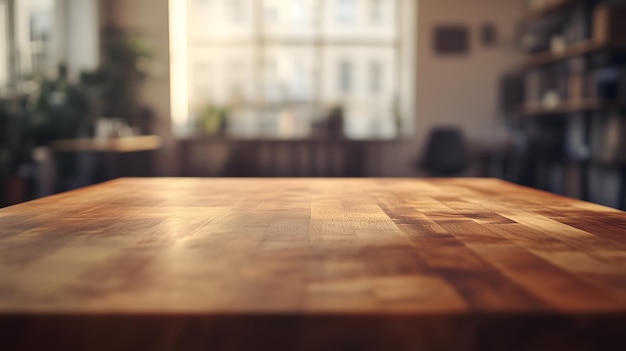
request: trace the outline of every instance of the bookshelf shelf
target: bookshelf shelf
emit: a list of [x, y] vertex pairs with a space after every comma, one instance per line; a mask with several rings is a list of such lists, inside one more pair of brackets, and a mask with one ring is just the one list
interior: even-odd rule
[[595, 158], [591, 160], [594, 165], [605, 167], [613, 167], [626, 168], [626, 159], [608, 160], [603, 159], [599, 158]]
[[556, 12], [576, 2], [576, 0], [555, 0], [557, 1], [552, 1], [546, 4], [535, 9], [532, 9], [524, 16], [523, 21], [528, 22], [535, 20], [539, 18]]
[[523, 117], [531, 117], [555, 115], [590, 111], [617, 108], [626, 108], [626, 104], [622, 101], [612, 101], [597, 99], [583, 99], [577, 100], [563, 101], [552, 107], [546, 107], [539, 104], [527, 104], [520, 107], [514, 112], [515, 115]]
[[622, 48], [626, 48], [626, 42], [621, 43], [615, 42], [598, 42], [591, 40], [586, 40], [569, 46], [560, 52], [555, 52], [549, 51], [533, 54], [528, 57], [522, 66], [522, 70], [526, 70], [553, 63], [573, 58], [579, 56], [585, 55], [605, 50], [613, 50]]

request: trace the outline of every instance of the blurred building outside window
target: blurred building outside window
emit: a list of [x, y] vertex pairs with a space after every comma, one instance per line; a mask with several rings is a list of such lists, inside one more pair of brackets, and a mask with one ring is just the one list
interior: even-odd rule
[[354, 25], [356, 20], [357, 12], [356, 0], [334, 0], [335, 14], [336, 22], [335, 22], [337, 26], [349, 26]]
[[370, 0], [370, 16], [372, 23], [378, 23], [382, 18], [383, 7], [382, 6], [382, 0]]
[[345, 61], [340, 62], [339, 71], [339, 89], [341, 92], [346, 94], [350, 93], [352, 85], [352, 67], [349, 61], [345, 60]]
[[383, 88], [382, 87], [382, 68], [379, 62], [372, 62], [370, 65], [370, 92], [373, 94], [377, 94], [381, 92]]
[[413, 0], [170, 0], [173, 120], [176, 133], [183, 136], [196, 133], [212, 134], [222, 127], [228, 136], [247, 138], [306, 138], [315, 134], [316, 125], [322, 124], [330, 112], [340, 106], [344, 114], [344, 134], [350, 139], [388, 139], [397, 137], [412, 128], [413, 86], [410, 80], [414, 71], [413, 56], [414, 21], [410, 14], [414, 12]]

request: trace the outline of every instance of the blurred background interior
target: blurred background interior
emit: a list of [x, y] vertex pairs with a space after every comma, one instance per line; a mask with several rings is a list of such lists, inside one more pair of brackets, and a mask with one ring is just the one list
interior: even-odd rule
[[589, 0], [0, 0], [0, 207], [121, 176], [390, 177], [447, 176], [494, 177], [622, 209], [626, 206], [626, 1]]

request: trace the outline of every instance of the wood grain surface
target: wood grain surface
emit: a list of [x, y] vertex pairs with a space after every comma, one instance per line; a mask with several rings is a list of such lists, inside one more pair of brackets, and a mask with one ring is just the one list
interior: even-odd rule
[[55, 140], [51, 142], [51, 146], [54, 151], [61, 152], [100, 152], [123, 153], [145, 151], [152, 151], [160, 148], [162, 141], [160, 136], [154, 135], [139, 135], [113, 138], [82, 138]]
[[0, 349], [63, 348], [67, 349], [356, 350], [575, 350], [626, 349], [626, 213], [616, 210], [491, 179], [158, 179], [123, 179], [0, 209]]

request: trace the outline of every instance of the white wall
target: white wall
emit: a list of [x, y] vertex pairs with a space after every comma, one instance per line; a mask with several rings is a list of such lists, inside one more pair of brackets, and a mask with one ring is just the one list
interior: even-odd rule
[[158, 153], [156, 174], [164, 176], [171, 175], [177, 175], [177, 164], [175, 143], [172, 136], [170, 114], [170, 83], [168, 65], [169, 57], [168, 0], [101, 0], [103, 26], [110, 25], [122, 28], [127, 28], [139, 31], [148, 43], [156, 61], [161, 68], [162, 73], [147, 80], [142, 88], [141, 97], [144, 104], [152, 109], [156, 118], [154, 132], [163, 138], [162, 150]]
[[[383, 157], [386, 162], [382, 165], [372, 165], [371, 170], [372, 174], [383, 176], [408, 176], [416, 174], [411, 165], [414, 158], [419, 157], [428, 132], [432, 128], [438, 125], [457, 125], [461, 127], [470, 141], [474, 143], [487, 144], [495, 134], [494, 127], [497, 115], [498, 82], [504, 71], [514, 67], [523, 57], [514, 47], [512, 41], [515, 28], [523, 12], [523, 0], [419, 0], [418, 7], [417, 40], [417, 90], [415, 119], [416, 127], [415, 136], [401, 147], [389, 146], [386, 151], [389, 157]], [[457, 24], [468, 25], [471, 41], [469, 54], [465, 56], [438, 56], [433, 51], [432, 30], [438, 24]], [[480, 42], [480, 28], [483, 23], [491, 23], [495, 25], [503, 42], [495, 47], [485, 47]]]

